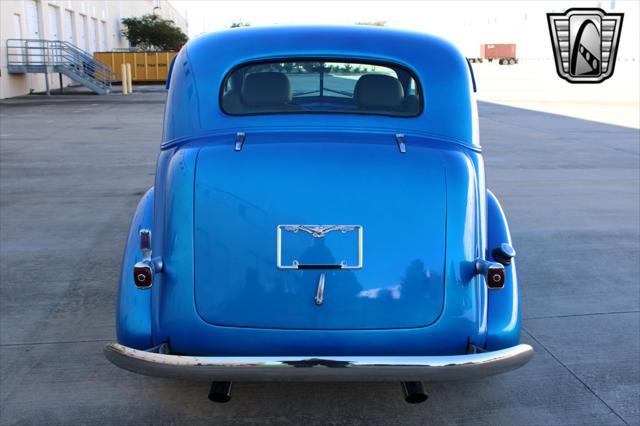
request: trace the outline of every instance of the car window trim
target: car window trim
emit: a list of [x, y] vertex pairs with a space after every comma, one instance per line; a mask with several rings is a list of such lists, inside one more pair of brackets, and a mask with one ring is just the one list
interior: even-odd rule
[[[240, 63], [232, 67], [225, 75], [219, 88], [218, 101], [219, 110], [225, 115], [233, 117], [261, 116], [272, 115], [315, 115], [319, 114], [342, 115], [373, 116], [380, 116], [407, 119], [419, 117], [424, 111], [424, 91], [420, 80], [417, 73], [412, 69], [406, 65], [391, 61], [357, 57], [331, 56], [290, 56], [288, 57], [276, 57], [252, 60]], [[283, 62], [315, 62], [333, 62], [354, 63], [368, 65], [377, 65], [392, 68], [397, 68], [407, 72], [416, 83], [416, 90], [418, 94], [419, 102], [419, 106], [418, 110], [415, 114], [407, 115], [398, 115], [373, 112], [344, 112], [322, 111], [290, 111], [258, 112], [237, 114], [228, 112], [224, 109], [222, 101], [225, 87], [231, 76], [239, 69], [245, 67], [263, 64]]]

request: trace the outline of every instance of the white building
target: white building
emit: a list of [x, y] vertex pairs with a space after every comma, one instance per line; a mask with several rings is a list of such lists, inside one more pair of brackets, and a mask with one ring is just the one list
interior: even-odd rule
[[[7, 70], [7, 57], [6, 40], [11, 39], [37, 39], [66, 41], [90, 53], [130, 47], [128, 41], [122, 34], [123, 26], [120, 19], [154, 13], [166, 19], [170, 19], [188, 35], [188, 23], [167, 0], [48, 0], [1, 0], [0, 5], [0, 98], [12, 97], [45, 90], [45, 74], [9, 74]], [[59, 84], [58, 75], [49, 75], [50, 86], [56, 88]], [[64, 76], [63, 85], [73, 84], [71, 80]]]

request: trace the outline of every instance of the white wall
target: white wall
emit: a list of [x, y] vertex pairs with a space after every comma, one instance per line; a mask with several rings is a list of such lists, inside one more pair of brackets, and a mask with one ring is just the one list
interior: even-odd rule
[[[38, 0], [0, 0], [0, 99], [27, 94], [33, 91], [44, 91], [46, 86], [44, 74], [11, 74], [7, 73], [6, 40], [12, 38], [34, 38], [66, 40], [89, 52], [109, 50], [129, 47], [128, 41], [121, 34], [122, 29], [121, 18], [152, 13], [156, 6], [155, 13], [166, 19], [171, 19], [187, 33], [187, 21], [165, 0]], [[59, 78], [57, 74], [49, 76], [51, 88], [59, 88]], [[63, 85], [68, 85], [73, 82], [64, 76]]]

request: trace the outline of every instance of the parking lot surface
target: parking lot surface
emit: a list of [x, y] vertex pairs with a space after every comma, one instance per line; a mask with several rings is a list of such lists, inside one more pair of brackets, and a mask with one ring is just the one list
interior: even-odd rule
[[430, 400], [420, 405], [405, 404], [399, 383], [239, 383], [234, 386], [232, 402], [216, 405], [207, 399], [208, 384], [143, 377], [118, 369], [104, 359], [101, 348], [115, 339], [114, 315], [121, 256], [130, 220], [140, 197], [153, 183], [155, 161], [159, 148], [165, 92], [161, 88], [143, 89], [130, 96], [69, 95], [54, 97], [34, 96], [0, 102], [0, 424], [9, 424], [417, 424], [454, 424], [529, 425], [572, 424], [612, 425], [640, 423], [640, 216], [640, 141], [639, 130], [487, 103], [479, 104], [481, 137], [485, 150], [488, 185], [503, 202], [510, 222], [518, 263], [524, 313], [522, 340], [536, 348], [533, 360], [522, 369], [504, 375], [460, 383], [427, 384]]

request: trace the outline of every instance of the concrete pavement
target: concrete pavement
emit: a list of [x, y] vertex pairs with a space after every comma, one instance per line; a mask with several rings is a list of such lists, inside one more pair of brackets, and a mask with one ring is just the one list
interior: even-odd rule
[[68, 95], [50, 98], [35, 96], [0, 102], [0, 424], [256, 424], [525, 424], [640, 424], [640, 198], [640, 138], [638, 130], [485, 103], [480, 104], [481, 126], [489, 186], [505, 204], [518, 254], [524, 313], [522, 340], [536, 347], [535, 357], [526, 367], [505, 375], [462, 383], [429, 384], [430, 399], [423, 405], [404, 404], [399, 383], [285, 383], [236, 384], [230, 404], [213, 404], [206, 399], [208, 384], [143, 377], [117, 369], [102, 357], [102, 346], [115, 339], [114, 316], [120, 260], [131, 216], [141, 195], [152, 183], [160, 138], [164, 93], [159, 89], [127, 96]]

